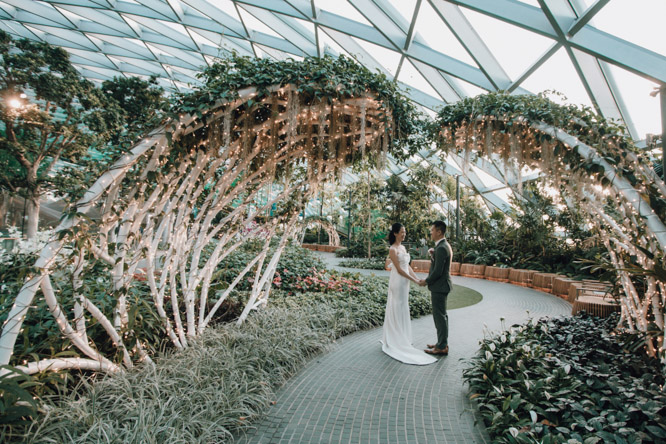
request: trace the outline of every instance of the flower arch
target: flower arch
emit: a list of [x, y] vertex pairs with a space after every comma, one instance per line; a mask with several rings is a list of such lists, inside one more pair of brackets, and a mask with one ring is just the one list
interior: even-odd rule
[[544, 174], [545, 179], [571, 199], [576, 200], [588, 215], [588, 220], [606, 246], [621, 286], [621, 322], [626, 322], [630, 328], [643, 332], [660, 331], [659, 335], [648, 342], [648, 354], [658, 355], [666, 362], [664, 339], [666, 292], [666, 184], [654, 172], [647, 156], [635, 147], [621, 127], [605, 120], [588, 109], [558, 105], [542, 96], [525, 96], [492, 93], [463, 101], [441, 109], [434, 127], [441, 149], [462, 152], [467, 160], [470, 156], [489, 157], [498, 156], [519, 175], [524, 167], [540, 169]]
[[[138, 278], [148, 281], [153, 306], [172, 345], [184, 349], [192, 339], [203, 334], [218, 308], [242, 279], [249, 274], [254, 286], [238, 322], [246, 318], [250, 311], [267, 303], [278, 260], [289, 238], [297, 232], [299, 214], [325, 181], [335, 180], [345, 167], [368, 157], [378, 165], [390, 150], [402, 156], [404, 146], [409, 145], [414, 110], [389, 81], [344, 58], [278, 62], [235, 57], [223, 64], [215, 65], [204, 71], [204, 87], [190, 95], [180, 97], [171, 119], [141, 140], [96, 181], [57, 228], [55, 237], [42, 252], [32, 275], [19, 292], [0, 336], [0, 365], [9, 363], [20, 327], [37, 293], [41, 292], [62, 334], [82, 356], [39, 360], [17, 367], [27, 373], [68, 368], [115, 371], [151, 357], [143, 341], [133, 333], [128, 314], [132, 309], [126, 296]], [[208, 292], [216, 266], [251, 237], [261, 237], [264, 246], [212, 304]], [[109, 293], [114, 301], [112, 313], [83, 296], [81, 275], [95, 262], [108, 267]], [[103, 328], [113, 346], [107, 355], [86, 335], [91, 322]], [[68, 295], [53, 288], [52, 275], [57, 270], [66, 272], [73, 285]], [[73, 314], [63, 310], [63, 297], [74, 298]], [[258, 218], [274, 205], [278, 207], [271, 218]], [[279, 244], [270, 255], [271, 239], [279, 233]], [[258, 204], [257, 193], [270, 195], [264, 204]], [[87, 215], [94, 207], [101, 215], [96, 219]]]

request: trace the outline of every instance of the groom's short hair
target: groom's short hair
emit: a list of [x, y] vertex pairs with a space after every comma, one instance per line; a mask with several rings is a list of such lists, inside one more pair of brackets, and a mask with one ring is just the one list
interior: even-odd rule
[[431, 225], [438, 229], [442, 234], [445, 234], [446, 232], [447, 226], [445, 222], [440, 220], [433, 221]]

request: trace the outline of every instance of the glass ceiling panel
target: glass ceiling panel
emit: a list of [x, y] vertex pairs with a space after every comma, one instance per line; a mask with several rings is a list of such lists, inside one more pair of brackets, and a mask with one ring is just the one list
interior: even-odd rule
[[321, 48], [323, 54], [338, 55], [343, 54], [348, 57], [355, 58], [348, 51], [341, 46], [326, 32], [326, 28], [319, 28], [319, 40]]
[[362, 39], [352, 37], [353, 40], [359, 45], [388, 71], [394, 76], [400, 61], [401, 55], [398, 53], [389, 49], [370, 43]]
[[[416, 4], [416, 0], [387, 0], [402, 16], [409, 23], [411, 22], [415, 8]], [[421, 2], [424, 4], [428, 2]]]
[[650, 94], [658, 85], [652, 82], [627, 71], [607, 64], [616, 82], [622, 86], [620, 94], [631, 116], [641, 115], [641, 119], [634, 119], [634, 123], [641, 138], [644, 138], [648, 133], [655, 134], [661, 134], [660, 105], [660, 100], [659, 96], [651, 98]]
[[593, 25], [602, 30], [609, 33], [662, 55], [666, 54], [666, 25], [664, 21], [666, 17], [666, 1], [662, 0], [612, 0], [593, 18]]
[[371, 25], [359, 11], [346, 0], [314, 0], [316, 7], [321, 9], [355, 21], [361, 23], [371, 26]]
[[314, 40], [315, 30], [315, 25], [312, 23], [305, 20], [298, 19], [293, 17], [289, 20], [295, 23], [294, 29], [306, 37], [306, 38]]
[[405, 58], [401, 67], [397, 80], [401, 81], [412, 87], [424, 92], [434, 97], [439, 97], [437, 93], [427, 81], [419, 72], [409, 60], [408, 58]]
[[472, 84], [466, 81], [457, 78], [457, 83], [461, 86], [465, 93], [470, 97], [475, 97], [481, 94], [487, 93], [487, 91]]
[[416, 24], [415, 29], [416, 34], [422, 38], [430, 48], [455, 58], [470, 65], [476, 66], [476, 64], [467, 51], [432, 7], [429, 2], [422, 2]]
[[552, 94], [548, 97], [558, 103], [568, 103], [593, 107], [590, 99], [572, 63], [563, 47], [552, 56], [524, 82], [521, 86], [534, 93], [538, 93], [548, 90], [554, 90], [562, 94], [566, 97], [565, 101], [561, 96]]
[[241, 6], [238, 9], [238, 10], [244, 24], [249, 32], [258, 31], [272, 36], [282, 38], [279, 34], [271, 28], [262, 22]]
[[516, 80], [531, 66], [540, 59], [543, 54], [553, 45], [554, 41], [550, 39], [507, 23], [461, 7], [463, 12], [481, 38], [488, 47], [493, 55], [512, 80]]
[[[235, 3], [230, 1], [216, 1], [208, 6], [208, 7], [222, 11], [234, 19], [240, 22], [240, 19], [237, 8], [235, 7]], [[200, 2], [204, 4], [211, 2]], [[201, 12], [203, 13], [207, 12], [202, 10]]]

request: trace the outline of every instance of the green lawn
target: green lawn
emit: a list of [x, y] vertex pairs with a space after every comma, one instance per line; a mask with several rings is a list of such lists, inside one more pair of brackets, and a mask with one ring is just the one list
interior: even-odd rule
[[[451, 310], [470, 306], [479, 303], [484, 297], [478, 292], [470, 288], [454, 284], [452, 292], [449, 295], [447, 302], [447, 310]], [[411, 289], [423, 292], [429, 298], [431, 293], [424, 287], [420, 287], [412, 283]]]

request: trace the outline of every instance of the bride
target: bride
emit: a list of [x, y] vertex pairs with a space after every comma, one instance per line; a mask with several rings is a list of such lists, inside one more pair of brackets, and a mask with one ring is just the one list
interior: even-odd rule
[[435, 363], [437, 359], [412, 346], [412, 333], [408, 299], [409, 295], [410, 281], [419, 284], [420, 280], [409, 265], [410, 257], [402, 243], [406, 236], [406, 229], [399, 223], [394, 223], [389, 234], [390, 249], [387, 264], [390, 260], [391, 269], [387, 302], [383, 330], [382, 350], [388, 355], [397, 360], [407, 364], [424, 365]]

